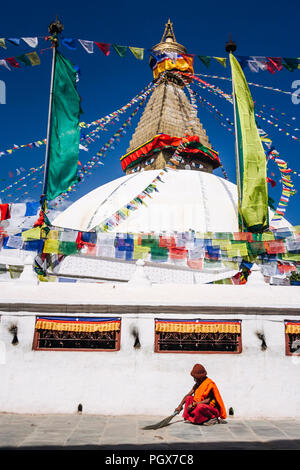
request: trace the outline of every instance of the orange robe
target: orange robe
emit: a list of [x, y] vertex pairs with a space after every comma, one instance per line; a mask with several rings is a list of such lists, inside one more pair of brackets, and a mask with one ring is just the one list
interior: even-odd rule
[[211, 401], [209, 405], [213, 406], [217, 405], [217, 408], [219, 408], [220, 416], [223, 419], [225, 419], [227, 415], [225, 406], [219, 391], [216, 385], [212, 380], [207, 377], [200, 385], [195, 391], [193, 401], [195, 402], [199, 402], [209, 397], [210, 392], [212, 391], [215, 398], [216, 399]]

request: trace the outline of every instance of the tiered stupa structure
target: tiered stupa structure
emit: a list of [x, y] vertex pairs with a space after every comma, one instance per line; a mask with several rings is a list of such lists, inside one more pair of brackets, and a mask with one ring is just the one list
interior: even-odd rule
[[192, 230], [200, 232], [238, 232], [237, 188], [234, 184], [213, 174], [213, 170], [220, 166], [218, 152], [214, 150], [190, 100], [189, 86], [190, 76], [193, 72], [193, 56], [188, 54], [185, 47], [176, 41], [172, 24], [169, 19], [166, 25], [161, 41], [152, 48], [150, 63], [156, 85], [133, 135], [127, 153], [120, 158], [125, 175], [95, 189], [74, 203], [53, 221], [55, 226], [85, 231], [91, 231], [113, 216], [120, 209], [129, 205], [131, 201], [143, 191], [163, 169], [170, 169], [162, 177], [163, 182], [154, 196], [123, 220], [122, 216], [116, 225], [109, 227], [109, 231], [122, 233], [153, 232], [182, 232]]
[[[168, 19], [161, 41], [152, 48], [152, 54], [149, 65], [153, 68], [154, 78], [160, 82], [149, 101], [132, 138], [126, 155], [121, 158], [123, 169], [127, 174], [142, 170], [162, 169], [168, 164], [182, 138], [188, 135], [193, 136], [194, 140], [188, 142], [183, 156], [177, 164], [177, 169], [195, 169], [210, 172], [220, 164], [216, 153], [206, 155], [206, 151], [210, 149], [211, 145], [204, 129], [198, 118], [194, 114], [193, 108], [184, 91], [185, 83], [181, 78], [174, 74], [179, 63], [181, 69], [192, 72], [192, 56], [188, 55], [185, 47], [176, 41], [172, 23]], [[195, 143], [201, 144], [202, 152], [195, 152]], [[192, 151], [188, 151], [189, 146]]]

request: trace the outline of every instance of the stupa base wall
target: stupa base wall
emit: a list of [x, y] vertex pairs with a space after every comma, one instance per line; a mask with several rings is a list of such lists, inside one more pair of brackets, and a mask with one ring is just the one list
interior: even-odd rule
[[[151, 314], [140, 305], [138, 313], [126, 313], [126, 305], [122, 307], [125, 313], [118, 314], [121, 308], [111, 305], [109, 317], [121, 316], [121, 338], [119, 351], [49, 351], [33, 350], [33, 343], [36, 316], [41, 314], [41, 306], [32, 304], [31, 310], [24, 308], [14, 312], [2, 311], [1, 316], [0, 366], [1, 376], [0, 399], [0, 412], [27, 413], [77, 413], [78, 405], [82, 405], [85, 414], [124, 415], [138, 414], [149, 415], [169, 415], [194, 384], [189, 372], [195, 363], [201, 363], [218, 386], [227, 410], [232, 407], [235, 416], [252, 418], [263, 417], [300, 417], [300, 403], [298, 391], [300, 384], [300, 356], [286, 356], [284, 321], [290, 317], [288, 310], [275, 314], [258, 314], [254, 310], [244, 314], [234, 313], [230, 307], [224, 308], [223, 313], [217, 312], [208, 314], [199, 307], [198, 313], [190, 313], [189, 307], [182, 307], [179, 313], [159, 313], [159, 307]], [[199, 318], [209, 320], [241, 320], [242, 350], [240, 354], [208, 353], [154, 353], [154, 319], [194, 319]], [[64, 315], [72, 310], [72, 303], [58, 308], [52, 307], [53, 312], [47, 315]], [[12, 345], [12, 334], [8, 331], [13, 324], [17, 326], [18, 344]], [[263, 350], [257, 332], [263, 333], [268, 347]], [[136, 349], [133, 329], [138, 335], [140, 347]], [[293, 320], [300, 321], [300, 315], [292, 316]], [[85, 316], [83, 305], [80, 316]]]

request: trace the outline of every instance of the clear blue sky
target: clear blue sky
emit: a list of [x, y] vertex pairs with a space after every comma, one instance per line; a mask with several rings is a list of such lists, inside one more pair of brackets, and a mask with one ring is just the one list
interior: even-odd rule
[[[34, 0], [29, 3], [17, 1], [1, 5], [0, 37], [27, 37], [48, 35], [48, 24], [58, 15], [65, 28], [63, 33], [65, 37], [148, 48], [160, 41], [166, 21], [171, 17], [177, 41], [185, 45], [190, 53], [212, 56], [226, 57], [224, 47], [230, 32], [238, 47], [236, 54], [278, 57], [299, 57], [298, 25], [300, 8], [296, 1], [288, 2], [280, 6], [270, 1], [253, 1], [247, 4], [234, 0], [229, 3], [221, 1], [210, 2], [166, 0], [162, 2], [119, 1], [109, 2], [74, 2], [66, 1], [38, 2]], [[98, 50], [89, 55], [78, 45], [77, 50], [73, 52], [61, 46], [61, 52], [80, 68], [81, 74], [78, 90], [82, 98], [83, 115], [82, 120], [89, 122], [100, 118], [125, 104], [152, 80], [152, 74], [148, 64], [148, 55], [141, 61], [136, 60], [129, 50], [123, 60], [113, 50], [108, 58]], [[0, 66], [0, 79], [6, 83], [6, 105], [0, 105], [0, 151], [46, 137], [51, 61], [51, 55], [48, 50], [41, 54], [40, 50], [48, 46], [42, 39], [37, 49], [41, 59], [41, 65], [8, 71]], [[281, 127], [288, 129], [283, 123], [289, 123], [294, 128], [300, 128], [300, 105], [292, 105], [291, 96], [255, 87], [250, 87], [257, 109], [262, 109], [279, 118]], [[233, 137], [206, 108], [199, 107], [198, 115], [206, 129], [213, 147], [220, 153], [220, 157], [231, 181], [236, 182]], [[139, 119], [139, 114], [116, 149], [108, 153], [102, 166], [94, 171], [70, 198], [74, 200], [96, 187], [122, 175], [119, 157], [125, 153], [133, 130]], [[1, 190], [16, 180], [7, 174], [20, 166], [28, 170], [43, 163], [45, 147], [39, 149], [15, 151], [12, 155], [0, 158], [0, 182]], [[281, 156], [293, 170], [300, 172], [300, 143], [277, 131], [275, 127], [258, 120], [262, 127], [268, 132]], [[272, 75], [267, 72], [253, 73], [246, 69], [245, 74], [248, 81], [289, 91], [294, 80], [300, 80], [300, 69], [292, 73], [285, 70]], [[110, 127], [90, 148], [89, 154], [81, 151], [79, 158], [83, 163], [101, 147], [123, 122], [121, 118], [119, 123]], [[8, 198], [9, 190], [1, 196], [4, 202], [20, 202], [29, 198], [38, 200], [41, 190], [41, 185], [24, 196], [25, 189], [12, 192], [13, 197]], [[195, 57], [195, 72], [230, 77], [230, 69], [215, 63], [208, 69]], [[232, 106], [206, 91], [202, 91], [202, 96], [213, 104], [227, 117], [233, 120]], [[33, 51], [24, 43], [19, 47], [10, 44], [6, 50], [0, 48], [0, 59]], [[300, 224], [298, 213], [299, 193], [291, 201], [286, 216], [294, 224]], [[213, 83], [230, 94], [231, 82], [207, 78], [208, 82]], [[281, 187], [278, 183], [275, 189], [270, 189], [270, 196], [279, 201]], [[300, 177], [294, 175], [295, 187], [300, 190]], [[279, 174], [274, 165], [271, 169], [279, 180]], [[300, 138], [300, 131], [290, 132]], [[218, 169], [216, 174], [223, 175]]]

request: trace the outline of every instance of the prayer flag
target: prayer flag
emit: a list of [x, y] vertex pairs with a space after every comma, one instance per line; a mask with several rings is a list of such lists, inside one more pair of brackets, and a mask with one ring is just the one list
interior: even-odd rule
[[84, 40], [80, 40], [80, 39], [78, 40], [81, 45], [86, 51], [88, 53], [93, 53], [94, 51], [94, 42], [92, 41]]
[[31, 53], [27, 53], [26, 55], [29, 59], [31, 63], [32, 66], [39, 65], [40, 63], [40, 59], [37, 53], [35, 52], [29, 52]]
[[95, 42], [95, 43], [100, 50], [102, 51], [105, 56], [108, 56], [110, 53], [110, 44]]
[[5, 59], [9, 64], [10, 65], [13, 67], [19, 68], [20, 66], [20, 65], [16, 60], [14, 57], [10, 57], [12, 58], [7, 58]]
[[206, 67], [209, 67], [210, 65], [210, 57], [206, 56], [204, 56], [198, 55], [198, 58], [203, 62]]
[[122, 46], [114, 44], [112, 44], [112, 46], [118, 55], [123, 58], [126, 56], [127, 48], [127, 46]]
[[16, 58], [18, 61], [23, 63], [27, 66], [31, 66], [32, 65], [31, 62], [27, 56], [28, 55], [23, 54], [19, 56], [16, 56]]
[[[255, 71], [261, 70], [263, 71], [267, 70], [267, 66], [266, 63], [267, 61], [265, 57], [250, 56], [250, 60], [248, 63], [250, 70]], [[257, 70], [255, 69], [256, 67], [257, 69]]]
[[287, 68], [289, 71], [293, 71], [293, 70], [297, 69], [300, 62], [299, 59], [293, 58], [283, 58], [284, 62], [283, 61], [283, 66]]
[[56, 57], [53, 92], [53, 106], [51, 124], [51, 129], [47, 176], [46, 199], [51, 201], [78, 181], [77, 171], [80, 137], [79, 122], [79, 118], [81, 110], [80, 103], [80, 98], [76, 89], [76, 72], [71, 62], [67, 59], [58, 51]]
[[36, 37], [22, 37], [22, 40], [31, 47], [34, 48], [36, 48], [38, 44], [38, 38]]
[[237, 160], [239, 176], [238, 183], [240, 197], [239, 204], [239, 215], [242, 231], [260, 232], [268, 227], [268, 201], [266, 165], [266, 159], [264, 150], [255, 121], [254, 109], [254, 105], [248, 85], [242, 70], [236, 58], [230, 52], [230, 60], [234, 90], [234, 98], [236, 105], [236, 129], [238, 145], [238, 153]]
[[272, 74], [276, 72], [276, 71], [280, 71], [282, 68], [282, 59], [280, 58], [273, 58], [269, 57], [266, 59], [268, 59], [266, 63], [267, 69]]
[[71, 50], [75, 50], [77, 49], [75, 39], [69, 38], [65, 38], [63, 39], [62, 39], [61, 43], [66, 47]]
[[5, 59], [1, 59], [0, 61], [0, 65], [1, 65], [8, 69], [9, 70], [11, 70], [7, 63]]
[[5, 38], [0, 38], [0, 47], [5, 48], [3, 49], [7, 49], [5, 42]]
[[143, 48], [133, 47], [129, 47], [130, 50], [133, 54], [138, 60], [143, 60], [144, 54], [144, 50]]
[[18, 46], [20, 45], [20, 39], [18, 38], [8, 38], [7, 41], [8, 41], [12, 44]]
[[215, 59], [224, 67], [226, 67], [226, 58], [216, 57], [213, 58]]

